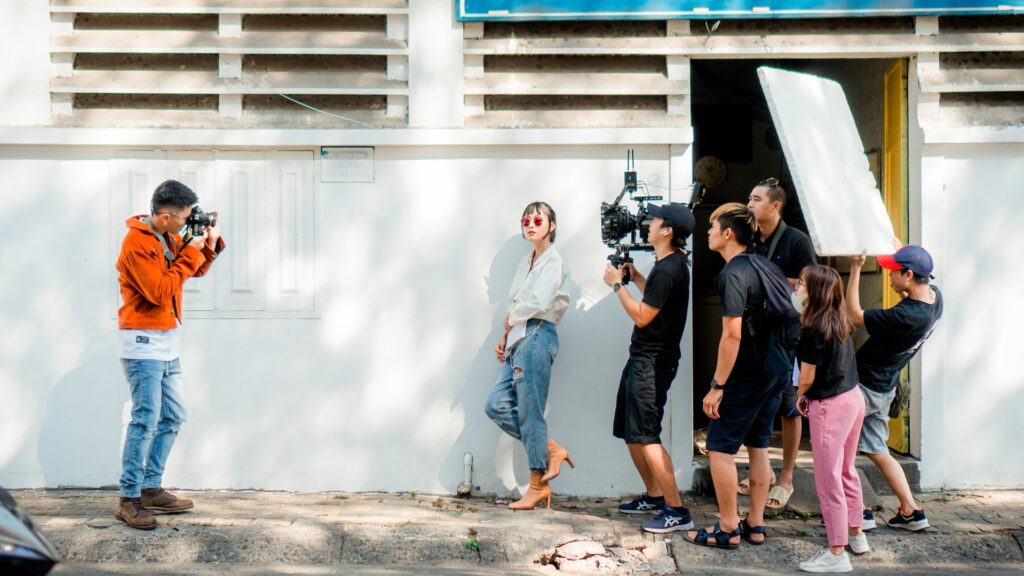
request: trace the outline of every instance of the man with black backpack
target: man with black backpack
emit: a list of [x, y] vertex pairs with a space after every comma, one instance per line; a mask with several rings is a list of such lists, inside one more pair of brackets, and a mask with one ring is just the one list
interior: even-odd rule
[[[706, 441], [721, 521], [712, 528], [689, 532], [685, 539], [696, 544], [722, 548], [736, 548], [743, 537], [756, 546], [765, 541], [764, 514], [771, 473], [767, 450], [772, 433], [773, 420], [780, 403], [784, 385], [788, 385], [790, 365], [785, 347], [785, 326], [797, 315], [790, 302], [791, 289], [781, 271], [762, 256], [747, 253], [748, 246], [757, 230], [755, 215], [743, 204], [729, 203], [718, 208], [711, 216], [708, 240], [710, 249], [720, 253], [726, 262], [719, 276], [719, 290], [722, 302], [723, 328], [715, 373], [702, 407], [711, 420]], [[740, 520], [737, 511], [737, 473], [734, 457], [741, 445], [747, 446], [750, 460], [750, 483], [751, 505], [747, 518]]]

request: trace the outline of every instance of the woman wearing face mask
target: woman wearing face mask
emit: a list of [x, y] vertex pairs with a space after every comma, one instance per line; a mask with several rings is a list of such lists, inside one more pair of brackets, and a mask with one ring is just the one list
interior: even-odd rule
[[559, 475], [562, 462], [568, 460], [570, 467], [574, 465], [567, 451], [547, 436], [547, 425], [544, 414], [553, 362], [558, 350], [558, 339], [555, 327], [564, 316], [569, 304], [569, 296], [566, 289], [567, 275], [561, 256], [553, 245], [556, 234], [556, 214], [546, 202], [532, 202], [524, 210], [521, 222], [522, 236], [532, 244], [532, 250], [522, 258], [517, 268], [509, 294], [503, 335], [495, 347], [496, 360], [502, 365], [501, 374], [485, 406], [485, 412], [502, 430], [523, 443], [531, 471], [529, 488], [520, 500], [508, 505], [513, 510], [533, 509], [544, 499], [550, 509], [551, 491], [548, 481]]
[[858, 385], [855, 350], [852, 337], [854, 327], [848, 315], [841, 278], [835, 270], [826, 266], [814, 265], [803, 268], [793, 297], [793, 305], [801, 312], [801, 328], [797, 356], [800, 362], [799, 395], [798, 407], [801, 413], [809, 418], [816, 486], [828, 539], [828, 547], [800, 565], [800, 569], [809, 572], [846, 572], [853, 569], [844, 547], [849, 544], [854, 554], [863, 554], [870, 550], [861, 528], [863, 518], [861, 485], [855, 465], [856, 452], [865, 410], [864, 400]]

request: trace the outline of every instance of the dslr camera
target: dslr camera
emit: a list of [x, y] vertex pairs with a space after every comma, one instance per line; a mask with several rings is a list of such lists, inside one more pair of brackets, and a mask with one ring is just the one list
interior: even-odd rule
[[216, 225], [217, 219], [217, 212], [204, 212], [198, 204], [192, 208], [190, 215], [186, 219], [186, 234], [189, 239], [202, 235], [205, 229]]
[[[661, 201], [664, 197], [646, 194], [646, 185], [637, 179], [634, 150], [629, 150], [627, 154], [627, 166], [625, 171], [623, 188], [612, 203], [601, 202], [601, 233], [603, 243], [615, 252], [607, 257], [613, 267], [618, 268], [623, 264], [634, 262], [629, 251], [653, 251], [654, 247], [647, 240], [651, 220], [645, 203], [651, 201]], [[695, 206], [703, 196], [704, 188], [701, 182], [693, 181], [689, 206]], [[627, 193], [632, 201], [637, 203], [636, 213], [631, 213], [627, 206], [620, 204]], [[623, 284], [629, 284], [628, 271], [624, 271]], [[644, 194], [636, 195], [639, 188], [644, 189]]]

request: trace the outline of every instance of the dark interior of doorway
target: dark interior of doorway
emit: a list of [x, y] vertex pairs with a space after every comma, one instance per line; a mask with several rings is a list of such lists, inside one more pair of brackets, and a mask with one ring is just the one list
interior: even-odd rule
[[[691, 60], [692, 114], [695, 165], [704, 157], [713, 157], [726, 166], [724, 180], [708, 190], [702, 203], [695, 211], [693, 282], [694, 381], [693, 392], [694, 428], [707, 428], [708, 421], [700, 405], [714, 372], [721, 329], [721, 310], [716, 278], [724, 263], [719, 255], [707, 249], [708, 218], [715, 208], [726, 202], [746, 202], [751, 189], [757, 182], [770, 177], [778, 177], [790, 196], [782, 216], [788, 225], [807, 231], [799, 201], [756, 71], [761, 65], [814, 74], [835, 80], [842, 85], [870, 161], [879, 157], [884, 135], [884, 73], [896, 60], [888, 59], [819, 59], [813, 60]], [[861, 300], [866, 307], [881, 307], [880, 283], [864, 280]], [[877, 162], [871, 162], [878, 183], [880, 179]], [[842, 270], [841, 263], [822, 260], [826, 264], [834, 264]], [[717, 161], [703, 163], [720, 165]]]

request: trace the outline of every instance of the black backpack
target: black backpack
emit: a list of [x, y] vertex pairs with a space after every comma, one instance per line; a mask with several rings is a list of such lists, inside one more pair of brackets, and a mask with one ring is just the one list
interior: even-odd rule
[[746, 256], [760, 278], [765, 294], [765, 305], [763, 317], [767, 322], [787, 326], [800, 321], [800, 315], [793, 306], [791, 300], [791, 295], [794, 291], [782, 270], [767, 258], [756, 254], [740, 254]]

